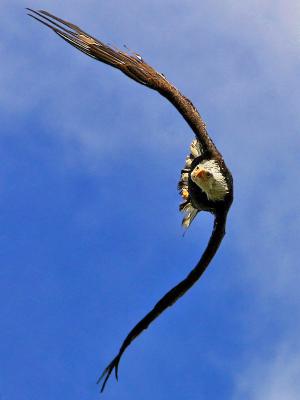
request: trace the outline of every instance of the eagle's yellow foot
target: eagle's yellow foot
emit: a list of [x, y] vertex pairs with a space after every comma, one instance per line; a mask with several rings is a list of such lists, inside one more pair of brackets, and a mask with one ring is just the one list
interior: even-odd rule
[[187, 200], [189, 198], [189, 194], [188, 190], [184, 189], [183, 189], [181, 194], [182, 194], [183, 199]]

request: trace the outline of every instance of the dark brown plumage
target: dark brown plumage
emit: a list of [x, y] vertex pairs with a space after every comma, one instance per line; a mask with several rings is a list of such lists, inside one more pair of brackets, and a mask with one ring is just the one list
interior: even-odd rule
[[[118, 379], [118, 366], [123, 353], [133, 340], [144, 330], [167, 308], [173, 304], [194, 285], [206, 269], [219, 247], [225, 233], [227, 214], [233, 199], [233, 184], [231, 175], [221, 155], [207, 133], [206, 126], [192, 102], [180, 93], [166, 78], [151, 67], [137, 53], [129, 54], [111, 47], [91, 36], [75, 25], [56, 17], [45, 11], [35, 11], [29, 8], [30, 16], [47, 26], [66, 41], [89, 56], [120, 70], [131, 79], [156, 91], [169, 100], [181, 114], [195, 134], [201, 150], [198, 155], [190, 159], [192, 167], [186, 170], [188, 177], [186, 182], [180, 181], [179, 188], [182, 192], [183, 186], [187, 188], [185, 196], [187, 200], [181, 206], [182, 210], [190, 204], [196, 213], [201, 210], [207, 211], [213, 214], [215, 218], [212, 234], [207, 246], [198, 263], [185, 279], [164, 295], [153, 308], [129, 333], [125, 339], [117, 355], [107, 367], [97, 382], [103, 381], [100, 391], [103, 391], [107, 381], [113, 370]], [[224, 194], [219, 198], [210, 197], [210, 192], [205, 190], [201, 185], [201, 181], [203, 174], [203, 166], [208, 165], [212, 168], [216, 167], [221, 178], [221, 184], [226, 187]], [[193, 177], [193, 172], [197, 166], [201, 167], [198, 173]], [[207, 180], [212, 174], [208, 171], [215, 171], [207, 169], [205, 172]], [[200, 179], [200, 186], [196, 181]], [[216, 177], [213, 183], [218, 182]]]

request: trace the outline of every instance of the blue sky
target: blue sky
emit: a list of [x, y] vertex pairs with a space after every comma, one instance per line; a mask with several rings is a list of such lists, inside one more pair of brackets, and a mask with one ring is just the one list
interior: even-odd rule
[[100, 372], [116, 353], [126, 334], [163, 294], [185, 276], [198, 260], [210, 235], [212, 218], [202, 213], [183, 238], [176, 187], [179, 173], [193, 135], [175, 109], [157, 94], [129, 80], [119, 72], [86, 57], [26, 16], [24, 7], [42, 8], [73, 22], [100, 39], [120, 47], [124, 44], [141, 54], [149, 63], [167, 76], [198, 108], [235, 178], [235, 199], [230, 213], [226, 237], [218, 254], [199, 283], [134, 342], [121, 361], [119, 382], [109, 381], [103, 396], [108, 399], [174, 399], [293, 400], [300, 397], [299, 295], [299, 129], [300, 7], [297, 1], [184, 1], [97, 1], [31, 2], [1, 0], [2, 12], [0, 52], [1, 56], [0, 93], [1, 141], [0, 152], [2, 167], [0, 173], [1, 208], [0, 333], [0, 400], [98, 399], [99, 395], [95, 382]]

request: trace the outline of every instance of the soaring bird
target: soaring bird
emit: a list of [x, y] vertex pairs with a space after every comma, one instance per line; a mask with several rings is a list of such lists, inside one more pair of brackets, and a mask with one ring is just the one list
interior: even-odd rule
[[224, 161], [222, 156], [209, 136], [204, 123], [199, 113], [191, 101], [181, 94], [178, 89], [169, 82], [164, 75], [158, 72], [144, 61], [138, 53], [128, 53], [107, 45], [87, 33], [77, 26], [42, 10], [36, 11], [28, 8], [28, 15], [50, 28], [63, 39], [82, 52], [95, 59], [116, 68], [135, 81], [157, 92], [171, 102], [188, 124], [195, 134], [195, 138], [192, 142], [181, 173], [178, 188], [183, 200], [179, 207], [184, 214], [182, 225], [186, 230], [200, 211], [206, 211], [214, 215], [214, 226], [207, 246], [197, 264], [185, 278], [162, 297], [148, 314], [138, 322], [128, 334], [122, 344], [116, 356], [107, 366], [97, 382], [102, 384], [101, 391], [103, 391], [113, 369], [118, 380], [118, 368], [121, 357], [133, 340], [144, 330], [162, 313], [188, 291], [202, 275], [216, 253], [221, 243], [225, 233], [227, 215], [233, 200], [233, 181], [232, 176]]

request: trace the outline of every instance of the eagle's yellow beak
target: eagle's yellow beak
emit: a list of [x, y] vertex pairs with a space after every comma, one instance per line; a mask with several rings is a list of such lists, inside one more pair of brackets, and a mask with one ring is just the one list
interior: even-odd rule
[[207, 179], [212, 175], [209, 172], [204, 169], [201, 169], [196, 175], [198, 178], [203, 179]]

